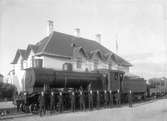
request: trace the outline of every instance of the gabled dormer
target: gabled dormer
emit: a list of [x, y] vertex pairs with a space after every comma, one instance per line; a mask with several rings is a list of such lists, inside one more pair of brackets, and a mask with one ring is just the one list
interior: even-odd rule
[[104, 65], [105, 61], [105, 59], [102, 52], [98, 49], [90, 52], [91, 54], [90, 61], [94, 62], [93, 63], [93, 66], [94, 70], [101, 68], [102, 65], [104, 68], [105, 63]]
[[22, 49], [18, 49], [15, 55], [14, 60], [10, 63], [14, 65], [14, 68], [16, 68], [20, 70], [24, 69], [24, 65], [23, 67], [24, 63], [25, 59], [26, 61], [26, 50]]
[[84, 48], [83, 48], [79, 46], [77, 47], [76, 45], [73, 49], [73, 58], [72, 59], [75, 64], [72, 65], [76, 66], [73, 68], [76, 70], [84, 70], [86, 68], [87, 60], [87, 54]]

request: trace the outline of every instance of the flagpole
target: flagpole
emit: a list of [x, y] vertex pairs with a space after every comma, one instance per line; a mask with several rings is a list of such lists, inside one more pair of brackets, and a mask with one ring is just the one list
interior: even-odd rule
[[119, 50], [118, 45], [118, 34], [114, 35], [116, 36], [116, 54], [118, 54], [118, 48]]

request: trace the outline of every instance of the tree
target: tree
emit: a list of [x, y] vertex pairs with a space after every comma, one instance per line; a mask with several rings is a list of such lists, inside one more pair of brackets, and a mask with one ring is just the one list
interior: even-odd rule
[[9, 99], [7, 100], [12, 100], [14, 96], [17, 91], [17, 89], [14, 85], [1, 82], [0, 83], [0, 93], [1, 91], [0, 96], [0, 100]]

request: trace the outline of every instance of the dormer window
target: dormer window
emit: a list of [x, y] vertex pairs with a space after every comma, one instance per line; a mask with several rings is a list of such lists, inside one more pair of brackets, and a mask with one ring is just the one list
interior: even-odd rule
[[94, 59], [94, 70], [96, 70], [98, 66], [98, 62], [99, 64], [98, 59]]
[[77, 67], [79, 70], [82, 66], [82, 59], [83, 58], [79, 57], [77, 59]]
[[111, 70], [112, 70], [112, 64], [110, 62], [108, 65], [108, 69]]

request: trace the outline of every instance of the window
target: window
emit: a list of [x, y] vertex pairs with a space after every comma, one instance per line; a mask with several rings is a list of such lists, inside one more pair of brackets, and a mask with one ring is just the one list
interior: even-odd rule
[[44, 67], [43, 66], [43, 60], [41, 59], [35, 59], [35, 67], [40, 68]]
[[83, 58], [79, 57], [77, 59], [77, 68], [81, 68], [82, 66], [82, 59]]
[[98, 59], [94, 59], [94, 70], [96, 70], [98, 66]]
[[66, 62], [64, 65], [63, 63], [63, 70], [67, 70], [66, 71], [68, 70], [68, 66]]
[[72, 71], [72, 64], [70, 63], [66, 63], [64, 64], [63, 65], [63, 70], [68, 71]]
[[23, 62], [23, 67], [24, 69], [27, 68], [27, 61], [25, 59]]

